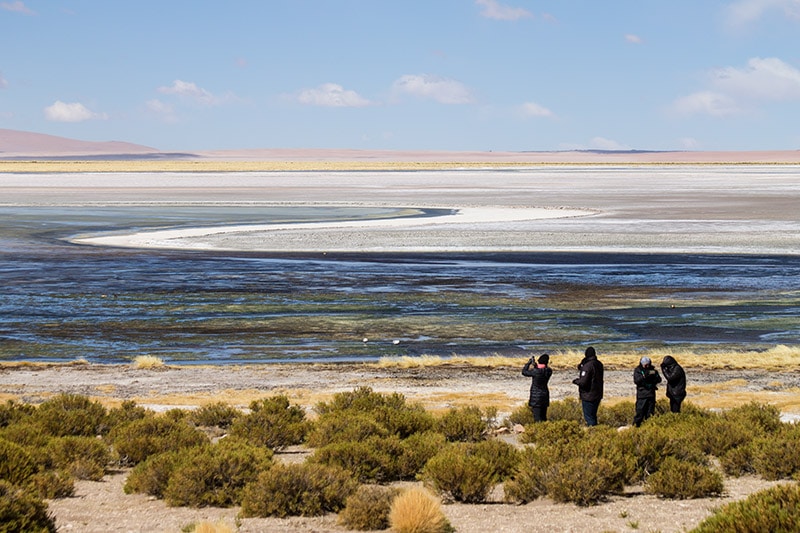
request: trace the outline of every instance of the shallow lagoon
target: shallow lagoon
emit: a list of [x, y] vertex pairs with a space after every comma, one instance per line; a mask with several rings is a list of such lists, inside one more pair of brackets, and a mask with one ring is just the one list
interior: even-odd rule
[[368, 208], [177, 206], [97, 207], [0, 207], [0, 274], [4, 283], [0, 301], [0, 360], [125, 362], [140, 354], [156, 355], [171, 363], [215, 363], [366, 360], [403, 355], [511, 355], [596, 345], [606, 352], [622, 345], [648, 349], [666, 346], [711, 349], [719, 346], [755, 348], [800, 343], [800, 256], [755, 256], [573, 253], [481, 254], [279, 254], [115, 249], [72, 245], [62, 239], [78, 234], [162, 227], [349, 219], [400, 214], [397, 210]]

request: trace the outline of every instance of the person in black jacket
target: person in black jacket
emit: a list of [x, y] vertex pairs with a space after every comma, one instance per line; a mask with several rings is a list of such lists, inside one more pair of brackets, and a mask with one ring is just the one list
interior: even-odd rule
[[579, 376], [572, 382], [579, 387], [579, 397], [581, 400], [583, 415], [587, 426], [593, 426], [597, 425], [597, 414], [600, 403], [603, 397], [604, 371], [603, 364], [597, 359], [595, 348], [590, 346], [585, 351], [585, 355], [582, 361], [578, 364]]
[[661, 364], [661, 368], [663, 375], [667, 382], [666, 395], [670, 402], [670, 409], [672, 413], [680, 413], [681, 404], [686, 396], [686, 378], [684, 370], [672, 356], [665, 356]]
[[538, 363], [533, 356], [527, 361], [522, 370], [522, 376], [531, 377], [531, 383], [529, 401], [529, 406], [532, 412], [535, 422], [543, 422], [547, 420], [547, 409], [549, 406], [549, 391], [548, 384], [549, 380], [552, 375], [552, 369], [548, 366], [549, 362], [549, 354], [542, 354], [538, 359]]
[[657, 384], [661, 382], [662, 378], [658, 372], [653, 366], [649, 357], [642, 357], [638, 366], [634, 369], [633, 378], [636, 388], [636, 402], [635, 407], [634, 426], [639, 427], [642, 422], [654, 414], [656, 402], [656, 396]]

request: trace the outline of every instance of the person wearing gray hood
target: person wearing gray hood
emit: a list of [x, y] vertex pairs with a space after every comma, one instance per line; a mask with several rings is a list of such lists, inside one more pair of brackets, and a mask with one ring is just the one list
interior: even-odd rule
[[643, 421], [653, 415], [655, 411], [657, 386], [662, 380], [661, 376], [653, 366], [649, 357], [642, 357], [638, 366], [634, 369], [633, 380], [636, 386], [636, 402], [635, 407], [634, 426], [639, 427]]
[[666, 395], [670, 402], [670, 409], [672, 413], [680, 413], [681, 405], [686, 396], [686, 376], [684, 370], [672, 356], [665, 356], [661, 364], [661, 368], [663, 375], [667, 382]]

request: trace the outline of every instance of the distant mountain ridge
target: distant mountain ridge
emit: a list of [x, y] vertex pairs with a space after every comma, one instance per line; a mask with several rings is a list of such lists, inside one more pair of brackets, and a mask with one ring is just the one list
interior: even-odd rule
[[51, 157], [66, 156], [92, 156], [111, 155], [115, 156], [153, 154], [161, 154], [160, 150], [151, 147], [120, 141], [106, 141], [102, 142], [78, 140], [46, 134], [6, 129], [0, 129], [0, 159], [18, 158], [29, 156]]

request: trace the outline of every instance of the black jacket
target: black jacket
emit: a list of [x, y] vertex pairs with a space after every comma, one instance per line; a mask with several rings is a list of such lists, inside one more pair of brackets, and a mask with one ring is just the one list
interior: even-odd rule
[[528, 377], [532, 377], [530, 390], [529, 405], [533, 407], [545, 407], [549, 406], [549, 391], [548, 384], [549, 380], [552, 375], [552, 370], [548, 365], [540, 369], [532, 357], [524, 366], [522, 370], [522, 375]]
[[666, 396], [672, 399], [681, 400], [686, 397], [686, 378], [684, 370], [672, 356], [666, 356], [662, 362], [661, 366], [662, 372], [667, 383]]
[[597, 358], [595, 354], [594, 356], [585, 357], [577, 367], [580, 372], [579, 377], [572, 382], [579, 387], [579, 398], [583, 401], [595, 402], [600, 401], [603, 397], [604, 366]]
[[641, 399], [650, 398], [655, 399], [656, 396], [657, 384], [663, 380], [657, 370], [651, 365], [644, 367], [640, 364], [634, 370], [633, 379], [636, 386], [636, 398]]

